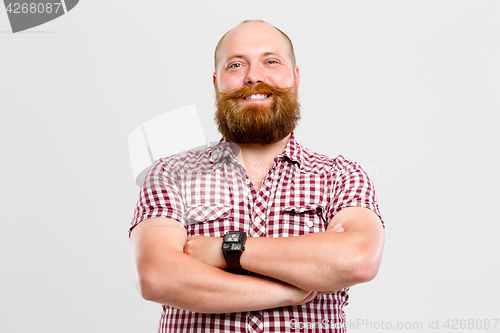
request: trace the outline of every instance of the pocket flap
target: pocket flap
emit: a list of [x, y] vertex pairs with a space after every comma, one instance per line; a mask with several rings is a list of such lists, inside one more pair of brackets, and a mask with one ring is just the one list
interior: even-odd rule
[[189, 223], [199, 222], [200, 223], [204, 223], [209, 221], [213, 221], [218, 219], [225, 218], [230, 214], [231, 210], [231, 206], [224, 205], [220, 204], [215, 204], [213, 205], [202, 205], [192, 206], [188, 208], [185, 214], [185, 221]]
[[289, 212], [298, 213], [311, 212], [317, 214], [321, 213], [322, 209], [323, 208], [319, 205], [315, 204], [306, 204], [308, 205], [296, 206], [288, 206], [283, 209], [282, 212]]

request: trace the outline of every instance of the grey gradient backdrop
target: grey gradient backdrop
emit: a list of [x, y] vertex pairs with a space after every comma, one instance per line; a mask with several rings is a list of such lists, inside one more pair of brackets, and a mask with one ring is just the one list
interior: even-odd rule
[[[500, 114], [500, 1], [251, 1], [108, 1], [84, 0], [65, 16], [23, 33], [11, 34], [6, 12], [0, 8], [0, 196], [2, 229], [0, 235], [0, 332], [155, 332], [161, 306], [142, 300], [134, 286], [129, 256], [127, 231], [138, 192], [132, 176], [127, 149], [127, 137], [131, 130], [150, 118], [179, 107], [196, 103], [208, 141], [220, 139], [213, 120], [212, 60], [214, 47], [223, 33], [244, 19], [264, 19], [286, 31], [294, 42], [302, 76], [300, 92], [303, 116], [296, 134], [304, 145], [331, 156], [341, 154], [362, 164], [372, 176], [387, 227], [385, 254], [378, 277], [372, 282], [351, 288], [351, 304], [345, 309], [349, 319], [375, 323], [421, 322], [425, 332], [429, 322], [438, 320], [441, 329], [446, 319], [491, 319], [500, 318], [498, 255], [500, 251], [498, 206], [500, 185], [498, 149]], [[376, 331], [362, 325], [350, 331]]]

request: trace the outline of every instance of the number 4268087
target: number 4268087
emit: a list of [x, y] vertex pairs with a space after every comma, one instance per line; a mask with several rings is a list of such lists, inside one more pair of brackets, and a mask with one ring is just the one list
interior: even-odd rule
[[29, 13], [33, 14], [38, 13], [58, 13], [61, 7], [61, 3], [9, 3], [5, 10], [9, 13], [20, 14], [25, 14]]

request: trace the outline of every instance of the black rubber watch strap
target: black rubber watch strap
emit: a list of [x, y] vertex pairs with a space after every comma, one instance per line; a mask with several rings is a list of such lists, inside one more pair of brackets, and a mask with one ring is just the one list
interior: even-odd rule
[[224, 252], [224, 256], [228, 267], [228, 270], [243, 270], [243, 268], [241, 266], [240, 261], [241, 253], [236, 254], [232, 254]]

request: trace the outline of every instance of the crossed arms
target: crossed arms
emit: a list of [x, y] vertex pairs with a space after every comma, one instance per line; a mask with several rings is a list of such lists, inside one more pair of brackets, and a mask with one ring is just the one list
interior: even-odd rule
[[300, 236], [276, 238], [248, 237], [241, 259], [241, 265], [245, 269], [270, 278], [234, 274], [224, 271], [225, 263], [221, 250], [222, 238], [194, 236], [188, 240], [186, 230], [178, 221], [165, 218], [155, 218], [144, 220], [133, 229], [130, 239], [132, 260], [137, 288], [145, 299], [187, 310], [206, 313], [223, 313], [259, 310], [307, 303], [319, 294], [328, 293], [373, 279], [377, 274], [381, 259], [384, 241], [383, 227], [378, 216], [368, 208], [350, 207], [339, 211], [329, 223], [327, 231]]

